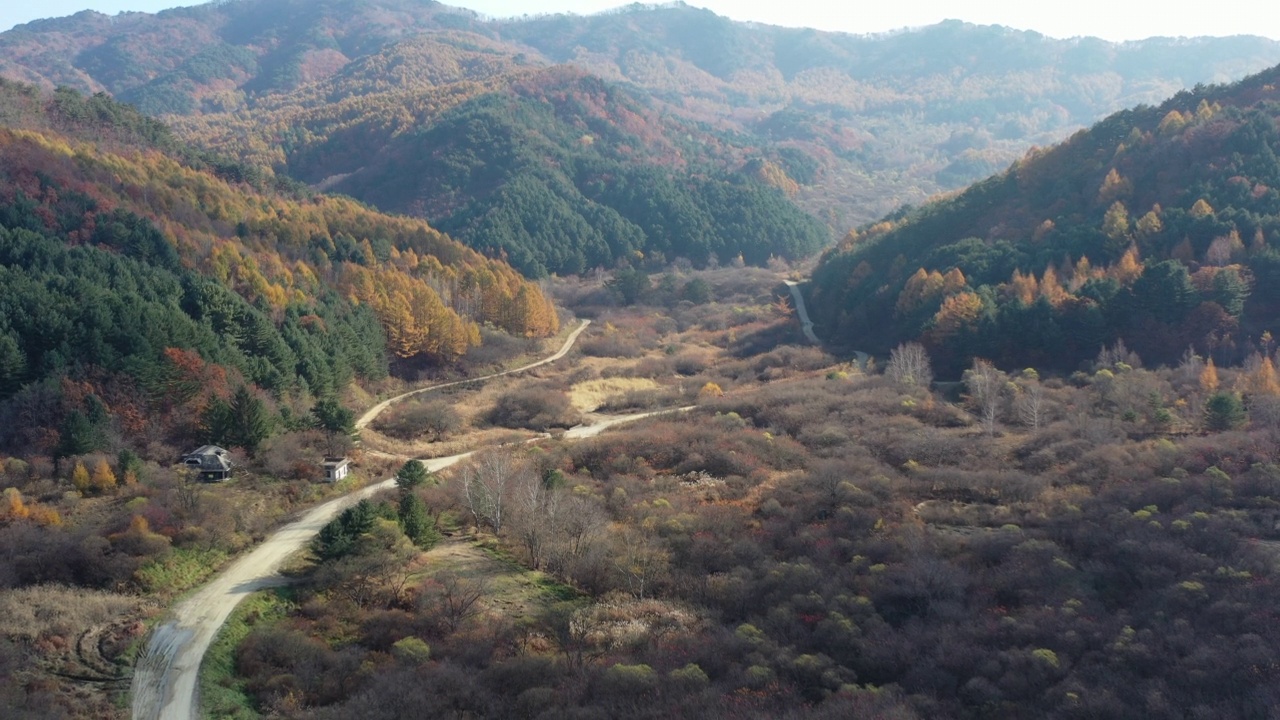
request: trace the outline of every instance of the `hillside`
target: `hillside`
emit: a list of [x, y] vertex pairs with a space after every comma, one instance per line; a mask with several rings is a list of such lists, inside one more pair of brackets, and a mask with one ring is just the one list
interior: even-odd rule
[[726, 121], [734, 127], [819, 160], [823, 176], [799, 196], [802, 204], [840, 228], [869, 221], [905, 202], [916, 203], [940, 191], [957, 188], [1007, 166], [1031, 144], [1047, 144], [1114, 111], [1142, 102], [1156, 102], [1196, 83], [1229, 81], [1280, 61], [1280, 44], [1261, 38], [1152, 39], [1120, 44], [1089, 38], [1060, 41], [1031, 32], [951, 21], [906, 32], [861, 36], [739, 23], [679, 3], [652, 7], [632, 5], [620, 11], [587, 17], [555, 16], [500, 24], [500, 33], [535, 48], [552, 61], [573, 63], [605, 78], [629, 82], [652, 92], [691, 117]]
[[418, 221], [382, 215], [349, 200], [289, 193], [242, 181], [253, 173], [232, 164], [213, 165], [175, 141], [163, 126], [101, 96], [86, 99], [68, 90], [49, 95], [4, 80], [0, 87], [0, 299], [0, 443], [34, 455], [64, 455], [120, 445], [120, 437], [153, 437], [185, 442], [208, 438], [214, 424], [205, 410], [230, 398], [238, 385], [261, 388], [286, 414], [299, 403], [332, 397], [354, 379], [376, 380], [389, 370], [451, 363], [480, 342], [479, 323], [488, 323], [520, 336], [545, 336], [559, 325], [550, 301], [507, 266], [484, 258]]
[[868, 349], [884, 350], [903, 340], [921, 339], [953, 373], [975, 354], [1007, 367], [1035, 366], [1069, 370], [1120, 338], [1149, 363], [1172, 363], [1189, 348], [1231, 364], [1259, 349], [1270, 352], [1270, 333], [1278, 332], [1280, 261], [1280, 165], [1277, 161], [1280, 67], [1236, 83], [1181, 92], [1163, 104], [1120, 112], [1050, 149], [1031, 151], [1014, 166], [953, 197], [898, 214], [852, 234], [826, 255], [816, 271], [811, 293], [820, 333]]
[[[1032, 144], [1048, 144], [1123, 107], [1155, 102], [1196, 83], [1228, 81], [1280, 61], [1280, 44], [1259, 38], [1163, 39], [1117, 44], [1092, 39], [1056, 40], [1033, 33], [950, 22], [909, 32], [859, 36], [738, 23], [680, 4], [651, 7], [636, 5], [589, 17], [549, 16], [490, 22], [457, 8], [405, 0], [238, 0], [158, 13], [107, 17], [92, 13], [32, 23], [0, 35], [0, 74], [33, 82], [109, 92], [157, 115], [176, 114], [183, 137], [314, 183], [360, 170], [365, 158], [385, 157], [394, 139], [417, 130], [427, 132], [443, 113], [489, 92], [516, 93], [532, 71], [566, 63], [609, 82], [654, 108], [658, 120], [642, 134], [673, 136], [672, 115], [693, 122], [737, 147], [759, 169], [799, 205], [839, 231], [886, 214], [903, 202], [918, 202], [1006, 167]], [[582, 205], [568, 188], [553, 188], [557, 204]], [[593, 227], [588, 236], [601, 232], [601, 223], [575, 209], [570, 218]], [[578, 150], [558, 140], [557, 156]], [[457, 200], [432, 195], [425, 206]], [[716, 167], [723, 173], [739, 172], [742, 164]], [[363, 198], [382, 207], [381, 196]]]
[[701, 267], [714, 256], [725, 259], [740, 256], [749, 264], [762, 265], [772, 256], [794, 259], [810, 255], [827, 243], [828, 232], [787, 200], [782, 190], [730, 168], [743, 168], [748, 148], [738, 147], [689, 124], [660, 116], [653, 107], [621, 89], [575, 71], [548, 70], [501, 93], [482, 95], [443, 114], [429, 127], [396, 137], [353, 174], [332, 184], [332, 188], [387, 209], [429, 218], [437, 227], [487, 252], [500, 253], [528, 275], [577, 273], [640, 256], [659, 261], [683, 256]]

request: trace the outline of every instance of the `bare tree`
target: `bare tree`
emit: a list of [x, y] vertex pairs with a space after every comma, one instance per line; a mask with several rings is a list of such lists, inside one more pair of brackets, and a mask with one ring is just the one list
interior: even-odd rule
[[985, 430], [989, 436], [994, 436], [1000, 404], [1007, 381], [1007, 376], [987, 360], [975, 358], [972, 367], [964, 373], [963, 380], [969, 393], [968, 399], [981, 418]]
[[529, 565], [534, 569], [542, 569], [549, 547], [558, 535], [562, 519], [562, 508], [563, 492], [549, 487], [547, 482], [530, 472], [525, 474], [513, 490], [513, 512], [509, 513], [509, 524], [527, 553]]
[[928, 389], [933, 378], [930, 360], [925, 348], [918, 343], [911, 342], [900, 345], [891, 351], [889, 360], [886, 366], [886, 375], [892, 379], [895, 384], [904, 389], [910, 389], [921, 388]]
[[1129, 350], [1122, 339], [1118, 339], [1112, 346], [1101, 348], [1095, 362], [1095, 369], [1122, 369], [1121, 365], [1130, 368], [1137, 368], [1142, 366], [1140, 357], [1135, 353]]
[[575, 557], [582, 556], [591, 542], [605, 528], [607, 521], [603, 509], [597, 500], [579, 495], [570, 495], [565, 505], [563, 529], [569, 555]]
[[508, 507], [516, 488], [536, 480], [529, 464], [520, 458], [511, 449], [497, 449], [480, 454], [462, 470], [462, 483], [465, 502], [477, 525], [487, 524], [496, 536], [501, 533], [507, 518]]
[[668, 568], [669, 554], [656, 540], [644, 534], [628, 528], [618, 534], [614, 557], [615, 568], [629, 591], [639, 599], [644, 599], [651, 590], [654, 583], [664, 576]]
[[1020, 421], [1034, 430], [1038, 430], [1045, 419], [1047, 404], [1044, 389], [1038, 378], [1024, 375], [1023, 379], [1017, 383], [1018, 394], [1015, 400], [1015, 407]]
[[418, 608], [433, 618], [450, 633], [455, 632], [466, 621], [480, 614], [483, 610], [480, 600], [488, 593], [489, 585], [485, 579], [463, 577], [453, 572], [443, 572], [436, 575], [424, 588], [418, 599]]

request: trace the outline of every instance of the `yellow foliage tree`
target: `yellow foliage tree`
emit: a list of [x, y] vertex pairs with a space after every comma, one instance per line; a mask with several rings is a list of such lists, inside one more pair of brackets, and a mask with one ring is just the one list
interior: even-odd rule
[[943, 291], [945, 280], [941, 274], [935, 270], [927, 271], [923, 268], [919, 268], [906, 282], [895, 307], [897, 313], [902, 314], [913, 312], [935, 298]]
[[1099, 190], [1098, 201], [1103, 204], [1115, 201], [1128, 195], [1132, 189], [1132, 184], [1121, 176], [1115, 168], [1112, 168], [1106, 176]]
[[75, 466], [72, 473], [72, 483], [76, 490], [83, 495], [87, 495], [92, 487], [90, 475], [88, 471], [82, 463], [78, 461]]
[[1184, 114], [1177, 110], [1171, 110], [1161, 121], [1158, 126], [1157, 131], [1163, 135], [1170, 135], [1176, 133], [1188, 124], [1188, 118]]
[[1280, 380], [1277, 376], [1276, 370], [1270, 357], [1255, 354], [1246, 365], [1249, 369], [1240, 375], [1238, 383], [1238, 390], [1253, 395], [1280, 396]]
[[1202, 390], [1206, 392], [1213, 392], [1217, 390], [1220, 383], [1217, 371], [1212, 358], [1208, 358], [1201, 372], [1199, 378], [1199, 384]]
[[1029, 305], [1033, 303], [1038, 294], [1038, 283], [1033, 273], [1022, 274], [1019, 270], [1015, 269], [1010, 281], [1010, 295], [1016, 300], [1025, 305]]
[[15, 488], [8, 488], [4, 490], [4, 511], [3, 516], [12, 519], [24, 519], [28, 518], [30, 514], [30, 510], [25, 503], [20, 492]]
[[1214, 209], [1202, 197], [1194, 203], [1190, 210], [1190, 215], [1195, 218], [1201, 218], [1209, 216], [1215, 213]]
[[1129, 229], [1129, 216], [1126, 208], [1120, 201], [1116, 201], [1110, 206], [1103, 219], [1102, 232], [1112, 239], [1121, 239], [1128, 235]]
[[962, 328], [973, 324], [980, 315], [982, 307], [982, 300], [976, 293], [964, 292], [947, 297], [934, 317], [933, 322], [932, 335], [939, 340], [943, 340], [952, 336]]
[[967, 279], [961, 270], [957, 267], [950, 270], [943, 276], [942, 281], [941, 292], [945, 295], [951, 295], [963, 291], [967, 286]]
[[1136, 248], [1130, 247], [1116, 264], [1109, 269], [1108, 275], [1122, 285], [1129, 285], [1142, 275], [1144, 267], [1139, 261]]
[[787, 195], [793, 197], [799, 192], [799, 184], [787, 174], [783, 168], [767, 159], [756, 164], [755, 173], [756, 177], [762, 182], [783, 191]]
[[1050, 266], [1045, 271], [1039, 283], [1039, 296], [1048, 301], [1052, 306], [1057, 307], [1063, 303], [1069, 296], [1062, 286], [1058, 278], [1057, 273], [1054, 267]]
[[1078, 290], [1087, 282], [1091, 279], [1102, 277], [1105, 274], [1099, 269], [1095, 269], [1090, 262], [1087, 256], [1082, 256], [1074, 265], [1069, 285], [1070, 290], [1074, 292]]
[[1153, 209], [1141, 217], [1136, 224], [1136, 228], [1139, 234], [1143, 237], [1150, 237], [1159, 233], [1163, 230], [1163, 225], [1157, 210]]
[[1206, 99], [1202, 99], [1196, 109], [1195, 118], [1198, 121], [1205, 121], [1213, 118], [1221, 109], [1221, 105], [1217, 103], [1210, 104]]
[[54, 509], [44, 505], [37, 505], [30, 506], [30, 519], [40, 525], [54, 527], [62, 525], [62, 519], [59, 513]]
[[717, 383], [708, 381], [700, 390], [698, 395], [700, 399], [718, 398], [724, 395], [723, 390]]
[[91, 484], [94, 490], [101, 494], [113, 493], [117, 486], [117, 480], [116, 476], [105, 459], [100, 459], [96, 465], [91, 480]]

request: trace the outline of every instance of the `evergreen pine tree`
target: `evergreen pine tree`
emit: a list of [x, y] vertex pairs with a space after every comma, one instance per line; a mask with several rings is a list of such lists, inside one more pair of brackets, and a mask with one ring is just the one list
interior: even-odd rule
[[407, 492], [402, 495], [399, 505], [399, 518], [400, 524], [406, 536], [419, 548], [428, 549], [438, 543], [441, 537], [434, 520], [427, 512], [425, 505], [417, 495], [411, 492]]

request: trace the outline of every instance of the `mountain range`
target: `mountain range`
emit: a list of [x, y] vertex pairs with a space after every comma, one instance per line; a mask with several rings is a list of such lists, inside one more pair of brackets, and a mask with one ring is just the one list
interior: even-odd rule
[[[148, 14], [80, 15], [31, 23], [0, 35], [0, 74], [27, 82], [108, 93], [172, 124], [182, 139], [390, 210], [418, 215], [491, 254], [504, 254], [527, 274], [575, 271], [636, 256], [695, 260], [742, 255], [747, 262], [802, 256], [824, 242], [820, 229], [789, 209], [793, 205], [815, 216], [834, 234], [1005, 168], [1030, 146], [1048, 144], [1123, 107], [1161, 101], [1184, 87], [1233, 79], [1280, 61], [1280, 43], [1255, 37], [1144, 40], [1117, 44], [1086, 38], [1059, 41], [1031, 32], [953, 22], [886, 35], [862, 36], [740, 23], [683, 4], [633, 5], [589, 17], [559, 15], [492, 21], [462, 9], [416, 0], [235, 0]], [[724, 202], [752, 208], [745, 222], [731, 222]]]

